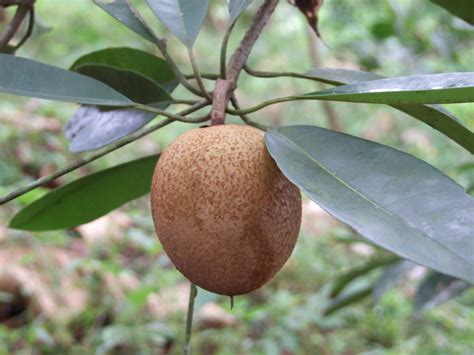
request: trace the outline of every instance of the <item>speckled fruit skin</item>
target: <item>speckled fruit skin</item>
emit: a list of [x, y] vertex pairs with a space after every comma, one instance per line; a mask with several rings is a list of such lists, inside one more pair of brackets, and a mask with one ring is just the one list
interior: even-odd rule
[[266, 150], [263, 132], [250, 126], [220, 125], [191, 130], [176, 139], [161, 155], [154, 172], [151, 190], [151, 205], [156, 232], [166, 252], [178, 270], [198, 286], [216, 293], [230, 296], [248, 293], [260, 287], [267, 282], [280, 270], [291, 254], [296, 242], [301, 222], [301, 196], [298, 188], [286, 179]]

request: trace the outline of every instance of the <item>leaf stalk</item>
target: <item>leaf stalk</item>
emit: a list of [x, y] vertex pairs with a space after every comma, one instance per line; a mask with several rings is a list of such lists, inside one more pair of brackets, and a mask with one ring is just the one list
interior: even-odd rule
[[[50, 182], [104, 156], [159, 129], [177, 120], [171, 118], [167, 118], [159, 123], [149, 127], [140, 130], [108, 146], [103, 149], [93, 153], [87, 157], [79, 159], [69, 164], [65, 167], [51, 174], [36, 180], [31, 183], [8, 194], [0, 198], [0, 206], [14, 199], [31, 191], [40, 186]], [[183, 117], [208, 105], [207, 101], [202, 101], [180, 112], [180, 114], [175, 116]], [[194, 123], [203, 122], [208, 119], [208, 115], [203, 117], [190, 119], [186, 122]], [[151, 112], [162, 111], [151, 107], [147, 107]]]

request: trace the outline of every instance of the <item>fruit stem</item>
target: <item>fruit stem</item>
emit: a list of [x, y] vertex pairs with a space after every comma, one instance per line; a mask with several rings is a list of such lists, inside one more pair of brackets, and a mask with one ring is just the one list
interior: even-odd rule
[[185, 341], [184, 348], [184, 355], [189, 355], [191, 352], [191, 343], [192, 327], [193, 321], [194, 305], [197, 292], [196, 284], [190, 283], [190, 288], [188, 305], [186, 325]]
[[225, 119], [227, 105], [232, 95], [236, 88], [238, 78], [248, 58], [253, 47], [278, 4], [280, 0], [265, 0], [254, 17], [252, 23], [243, 38], [240, 44], [231, 57], [225, 71], [226, 75], [226, 79], [220, 79], [216, 81], [216, 86], [214, 91], [213, 106], [211, 113], [211, 125], [223, 124]]

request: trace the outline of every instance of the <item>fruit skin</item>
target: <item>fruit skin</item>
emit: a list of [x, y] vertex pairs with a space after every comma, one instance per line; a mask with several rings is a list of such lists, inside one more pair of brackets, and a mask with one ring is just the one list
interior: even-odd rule
[[291, 254], [296, 242], [301, 222], [301, 196], [299, 191], [280, 171], [266, 149], [263, 132], [252, 127], [232, 125], [218, 125], [189, 131], [176, 139], [161, 155], [154, 172], [151, 190], [151, 205], [155, 228], [164, 249], [178, 270], [192, 282], [203, 288], [216, 293], [231, 296], [247, 293], [260, 287], [267, 282], [280, 270]]

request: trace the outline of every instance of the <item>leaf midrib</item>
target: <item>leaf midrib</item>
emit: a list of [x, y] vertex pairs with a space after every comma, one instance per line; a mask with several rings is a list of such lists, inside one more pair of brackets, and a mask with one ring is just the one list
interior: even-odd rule
[[410, 228], [415, 230], [419, 232], [424, 238], [438, 245], [445, 250], [450, 254], [459, 259], [471, 269], [474, 267], [466, 260], [441, 244], [435, 239], [433, 239], [426, 235], [424, 231], [420, 231], [413, 225], [399, 216], [386, 209], [380, 205], [376, 202], [369, 198], [364, 195], [355, 188], [348, 184], [343, 180], [326, 168], [325, 166], [308, 154], [299, 146], [280, 132], [276, 131], [286, 141], [295, 147], [300, 151], [307, 157], [316, 164], [324, 171], [328, 174], [333, 177], [341, 184], [347, 188], [352, 191], [375, 207], [388, 215], [396, 219]]

